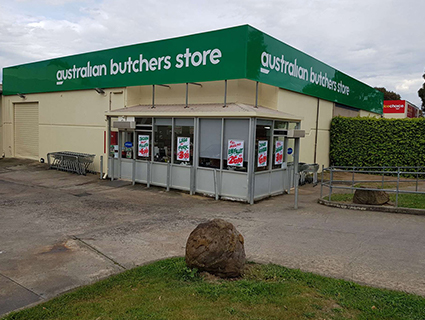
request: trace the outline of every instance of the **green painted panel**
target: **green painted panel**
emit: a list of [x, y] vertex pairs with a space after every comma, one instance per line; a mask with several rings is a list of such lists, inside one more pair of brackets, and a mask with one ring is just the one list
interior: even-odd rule
[[371, 87], [343, 73], [280, 41], [249, 26], [248, 28], [247, 78], [253, 80], [301, 93], [346, 105], [373, 112], [383, 114], [383, 94]]
[[183, 83], [245, 78], [350, 106], [382, 114], [383, 104], [383, 95], [374, 89], [319, 61], [247, 25], [242, 26], [193, 35], [93, 52], [10, 67], [3, 70], [3, 94], [31, 93], [133, 86], [142, 85]]
[[65, 57], [11, 67], [3, 69], [3, 95], [10, 95], [20, 93], [27, 93], [48, 92], [100, 88], [122, 87], [140, 85], [165, 84], [208, 81], [245, 78], [246, 59], [246, 44], [248, 25], [170, 39], [122, 47]]

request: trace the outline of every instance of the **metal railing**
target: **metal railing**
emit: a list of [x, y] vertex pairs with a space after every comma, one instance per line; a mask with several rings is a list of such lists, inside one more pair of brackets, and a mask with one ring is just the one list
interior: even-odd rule
[[[390, 193], [396, 193], [395, 206], [398, 207], [400, 194], [425, 194], [425, 191], [419, 191], [420, 184], [425, 185], [425, 166], [416, 166], [394, 167], [386, 166], [362, 167], [332, 166], [326, 169], [322, 165], [320, 199], [323, 199], [323, 188], [328, 186], [329, 190], [328, 200], [331, 200], [333, 189], [341, 189], [350, 190], [352, 194], [357, 189], [376, 191], [384, 191]], [[335, 176], [339, 174], [348, 174], [352, 175], [350, 180], [339, 179]], [[371, 187], [359, 186], [360, 183], [376, 184], [380, 184], [380, 187]], [[363, 179], [355, 180], [355, 174], [361, 174]], [[409, 183], [410, 185], [405, 188], [401, 188], [401, 183]], [[395, 188], [384, 188], [390, 184], [395, 184]], [[325, 180], [324, 175], [329, 172], [329, 179]], [[370, 175], [370, 179], [365, 178]], [[414, 189], [412, 186], [414, 183]]]

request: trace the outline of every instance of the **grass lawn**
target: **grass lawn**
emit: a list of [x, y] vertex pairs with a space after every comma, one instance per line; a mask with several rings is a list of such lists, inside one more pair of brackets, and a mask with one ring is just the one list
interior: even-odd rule
[[[399, 194], [398, 207], [425, 209], [425, 194]], [[353, 198], [354, 194], [348, 193], [343, 193], [341, 194], [332, 194], [331, 201], [352, 203]], [[395, 204], [396, 198], [395, 194], [391, 193], [389, 196], [391, 202]], [[328, 199], [329, 197], [325, 195], [324, 199]]]
[[222, 280], [200, 276], [195, 272], [186, 268], [184, 258], [172, 258], [133, 269], [86, 287], [81, 288], [29, 309], [10, 314], [3, 319], [89, 319], [93, 320], [116, 319], [174, 319], [178, 320], [197, 319], [421, 319], [425, 319], [425, 298], [400, 292], [371, 288], [345, 281], [328, 278], [275, 265], [249, 264], [244, 278], [236, 280]]

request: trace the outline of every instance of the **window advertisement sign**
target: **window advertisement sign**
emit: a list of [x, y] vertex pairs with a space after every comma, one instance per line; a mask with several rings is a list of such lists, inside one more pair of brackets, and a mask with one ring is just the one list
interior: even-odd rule
[[182, 161], [190, 161], [190, 138], [188, 137], [178, 137], [177, 140], [177, 160]]
[[138, 156], [143, 157], [149, 157], [149, 136], [145, 135], [139, 135], [138, 138]]
[[267, 166], [267, 162], [268, 146], [268, 141], [266, 140], [259, 140], [258, 143], [258, 161], [257, 166], [259, 167], [263, 167]]
[[384, 103], [383, 112], [386, 114], [390, 114], [388, 113], [394, 114], [392, 113], [403, 114], [405, 111], [405, 100], [385, 100]]
[[275, 150], [275, 165], [278, 165], [283, 163], [283, 153], [284, 143], [285, 142], [277, 140], [279, 141], [276, 141]]
[[228, 166], [232, 166], [243, 167], [243, 161], [244, 145], [244, 141], [242, 140], [237, 140], [229, 139], [228, 142], [228, 151], [227, 164]]

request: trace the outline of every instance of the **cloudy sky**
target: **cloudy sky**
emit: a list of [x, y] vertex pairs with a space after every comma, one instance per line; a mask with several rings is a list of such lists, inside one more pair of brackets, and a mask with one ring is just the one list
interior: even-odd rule
[[172, 1], [168, 0], [86, 0], [0, 0], [0, 71], [4, 67], [78, 53], [167, 38], [245, 24], [249, 24], [307, 53], [341, 71], [372, 86], [383, 86], [400, 94], [402, 98], [420, 106], [417, 92], [423, 82], [422, 75], [425, 69], [425, 1], [421, 0], [265, 0], [217, 0], [213, 1], [193, 0]]

